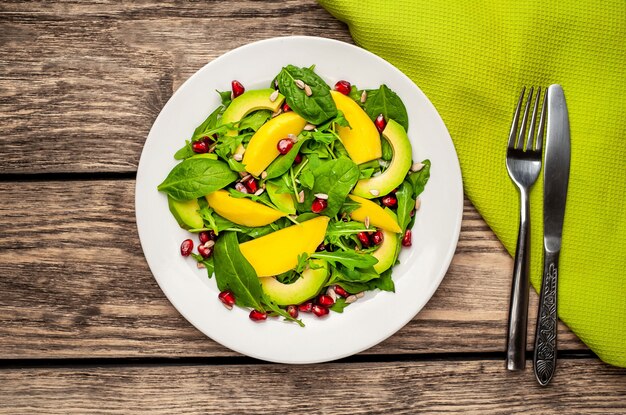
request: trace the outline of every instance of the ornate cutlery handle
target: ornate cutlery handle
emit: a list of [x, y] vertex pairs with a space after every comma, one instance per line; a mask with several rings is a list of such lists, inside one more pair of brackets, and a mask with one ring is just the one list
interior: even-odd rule
[[544, 271], [540, 297], [535, 338], [534, 357], [534, 371], [536, 378], [540, 385], [545, 386], [549, 383], [553, 376], [556, 368], [557, 352], [557, 289], [559, 252], [544, 252]]

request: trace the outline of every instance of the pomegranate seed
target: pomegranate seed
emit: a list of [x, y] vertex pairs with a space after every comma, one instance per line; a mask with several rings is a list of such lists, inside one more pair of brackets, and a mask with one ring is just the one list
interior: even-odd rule
[[203, 245], [199, 245], [198, 248], [198, 253], [205, 259], [211, 256], [213, 252], [213, 247], [207, 247]]
[[328, 308], [315, 304], [317, 305], [313, 305], [312, 310], [312, 311], [317, 317], [321, 317], [328, 314], [329, 312]]
[[318, 298], [317, 303], [320, 305], [324, 307], [328, 307], [332, 306], [335, 302], [329, 295], [322, 295]]
[[343, 80], [339, 80], [335, 85], [335, 90], [345, 95], [349, 95], [351, 91], [351, 86], [350, 82]]
[[383, 242], [384, 238], [383, 232], [380, 230], [378, 230], [372, 235], [371, 240], [374, 245], [379, 245]]
[[222, 291], [218, 296], [219, 300], [228, 308], [230, 309], [235, 303], [235, 297], [233, 292], [228, 290], [224, 291]]
[[232, 92], [233, 94], [233, 98], [235, 98], [239, 96], [245, 92], [245, 88], [244, 87], [239, 81], [235, 80], [234, 79], [231, 83]]
[[362, 243], [363, 247], [369, 247], [370, 243], [369, 237], [368, 233], [365, 232], [361, 232], [357, 234], [357, 236], [360, 242]]
[[327, 200], [323, 199], [316, 198], [312, 203], [311, 209], [313, 213], [319, 213], [324, 210], [327, 206], [328, 204]]
[[397, 193], [398, 189], [399, 188], [396, 188], [392, 190], [392, 193], [395, 194]]
[[294, 305], [289, 305], [286, 309], [287, 313], [293, 318], [297, 318], [299, 314], [298, 309], [298, 307]]
[[407, 229], [402, 239], [402, 245], [406, 247], [410, 247], [412, 245], [411, 236], [412, 238], [412, 233], [410, 229]]
[[411, 209], [410, 216], [411, 217], [413, 217], [415, 214], [415, 209], [413, 209], [412, 211]]
[[324, 243], [323, 242], [317, 247], [316, 252], [319, 252], [326, 251], [326, 247]]
[[288, 153], [293, 147], [294, 144], [292, 140], [285, 138], [286, 139], [281, 139], [277, 144], [277, 148], [280, 154], [284, 155]]
[[282, 110], [283, 114], [285, 112], [291, 111], [291, 109], [289, 105], [285, 102], [285, 104], [284, 102], [282, 106]]
[[381, 201], [384, 206], [391, 208], [395, 207], [397, 204], [397, 198], [394, 196], [390, 194], [381, 198]]
[[213, 230], [209, 230], [211, 231], [203, 231], [198, 234], [199, 240], [201, 244], [204, 244], [210, 240], [215, 241], [217, 240], [217, 236]]
[[180, 247], [181, 255], [185, 257], [189, 256], [191, 253], [193, 249], [194, 244], [192, 240], [191, 239], [187, 239], [182, 242]]
[[295, 157], [294, 161], [294, 165], [295, 163], [296, 165], [301, 163], [302, 161], [302, 156], [299, 152]]
[[204, 154], [202, 153], [207, 153], [209, 149], [209, 147], [205, 141], [197, 141], [192, 143], [192, 149], [195, 153]]
[[375, 119], [375, 125], [380, 134], [381, 133], [382, 133], [386, 126], [386, 122], [382, 113]]
[[313, 307], [313, 303], [310, 301], [308, 301], [298, 305], [298, 310], [302, 312], [311, 312]]
[[257, 181], [253, 178], [251, 178], [245, 182], [244, 183], [245, 186], [248, 192], [249, 193], [254, 194], [258, 189], [258, 185]]
[[249, 318], [254, 321], [263, 321], [267, 319], [267, 313], [256, 310], [252, 310], [249, 315]]
[[335, 285], [334, 288], [335, 291], [337, 295], [338, 295], [345, 298], [351, 295], [340, 286], [339, 285]]

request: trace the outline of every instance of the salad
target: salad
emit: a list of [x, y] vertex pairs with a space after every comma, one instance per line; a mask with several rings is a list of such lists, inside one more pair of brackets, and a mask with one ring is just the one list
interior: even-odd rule
[[304, 68], [288, 65], [279, 72], [268, 88], [248, 90], [238, 81], [232, 81], [230, 91], [218, 92], [222, 102], [197, 128], [173, 158], [180, 161], [157, 188], [166, 194], [170, 211], [180, 226], [195, 235], [182, 241], [180, 255], [195, 259], [199, 268], [206, 268], [210, 279], [214, 274], [220, 301], [229, 309], [236, 305], [250, 310], [249, 319], [262, 322], [271, 316], [280, 316], [304, 326], [298, 315], [307, 312], [323, 318], [331, 311], [340, 313], [370, 290], [395, 291], [392, 271], [402, 247], [411, 247], [411, 230], [430, 171], [430, 160], [414, 162], [407, 132], [409, 127], [407, 111], [399, 96], [386, 86], [361, 90], [346, 80], [337, 81], [333, 89], [316, 73], [314, 67]]

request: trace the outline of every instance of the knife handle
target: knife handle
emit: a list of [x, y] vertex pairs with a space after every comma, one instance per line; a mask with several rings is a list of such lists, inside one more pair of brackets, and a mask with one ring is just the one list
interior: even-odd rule
[[544, 270], [540, 295], [537, 323], [535, 336], [534, 355], [533, 359], [535, 376], [540, 385], [545, 386], [549, 383], [553, 376], [556, 368], [557, 354], [557, 293], [558, 271], [559, 251], [555, 252], [546, 252], [544, 254]]

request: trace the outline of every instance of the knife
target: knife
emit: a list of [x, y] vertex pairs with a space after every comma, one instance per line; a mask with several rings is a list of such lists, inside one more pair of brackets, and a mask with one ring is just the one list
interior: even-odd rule
[[547, 99], [547, 133], [544, 169], [544, 266], [537, 321], [533, 362], [535, 376], [540, 385], [544, 386], [548, 384], [552, 378], [556, 369], [557, 349], [557, 289], [559, 254], [561, 249], [562, 233], [568, 185], [570, 164], [570, 130], [567, 107], [563, 90], [560, 85], [552, 85], [548, 88]]

